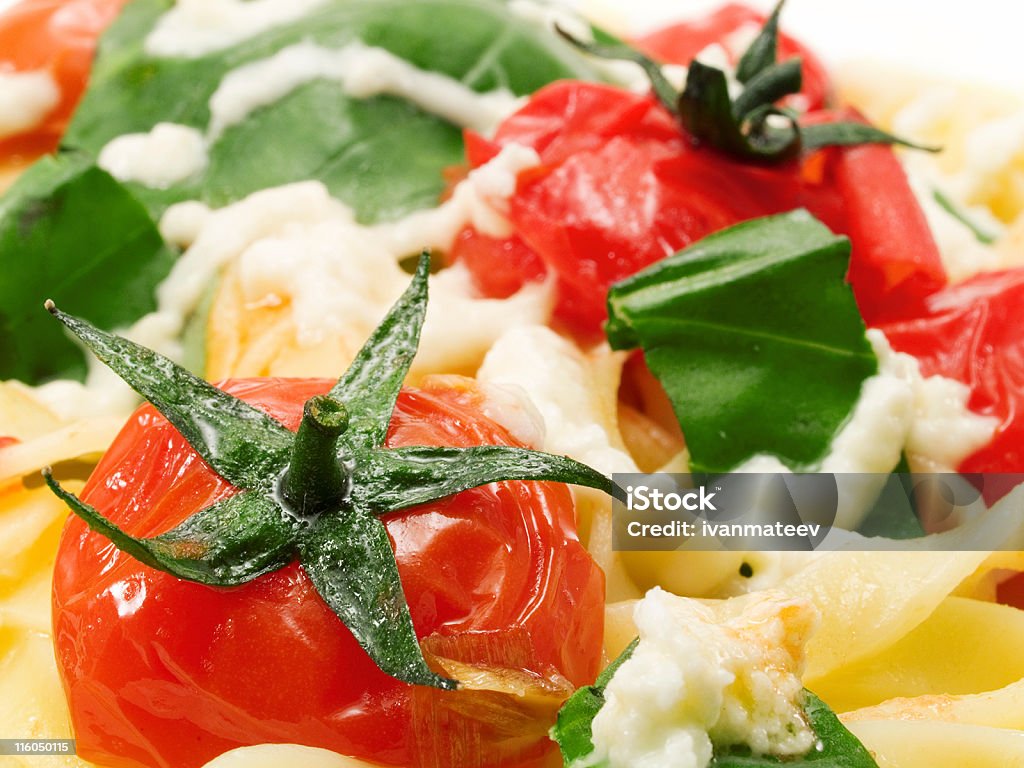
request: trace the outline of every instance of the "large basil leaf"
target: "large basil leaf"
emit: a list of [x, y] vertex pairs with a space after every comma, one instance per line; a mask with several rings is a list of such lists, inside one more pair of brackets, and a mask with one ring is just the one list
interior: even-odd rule
[[811, 469], [827, 452], [834, 436], [850, 416], [864, 381], [878, 369], [851, 291], [844, 278], [849, 263], [849, 240], [833, 234], [804, 210], [747, 222], [710, 236], [613, 287], [609, 294], [608, 340], [617, 349], [643, 347], [649, 367], [665, 387], [684, 432], [694, 471], [727, 471], [760, 452], [774, 455], [794, 469]]
[[146, 209], [124, 187], [82, 155], [65, 153], [38, 161], [0, 200], [0, 379], [14, 378], [33, 383], [57, 377], [81, 378], [87, 370], [83, 354], [41, 308], [47, 297], [105, 329], [128, 325], [155, 307], [153, 291], [170, 269], [174, 257], [164, 244]]
[[[502, 2], [479, 0], [336, 0], [300, 20], [277, 27], [230, 49], [194, 59], [153, 58], [143, 51], [143, 40], [160, 15], [171, 6], [170, 0], [136, 0], [104, 37], [90, 87], [65, 138], [65, 143], [96, 155], [108, 141], [123, 134], [150, 130], [157, 122], [177, 122], [205, 130], [209, 119], [208, 101], [225, 75], [233, 68], [270, 56], [286, 46], [308, 40], [335, 49], [357, 40], [386, 49], [420, 67], [444, 73], [480, 91], [503, 87], [525, 95], [558, 78], [594, 79], [597, 74], [571, 46], [510, 13]], [[381, 96], [363, 100], [347, 98], [338, 84], [320, 81], [306, 84], [272, 105], [257, 110], [242, 124], [228, 129], [211, 148], [211, 163], [202, 177], [165, 190], [136, 190], [156, 213], [172, 201], [194, 197], [219, 206], [264, 187], [310, 178], [323, 180], [333, 194], [354, 207], [361, 221], [376, 221], [435, 204], [444, 187], [442, 170], [463, 160], [460, 129], [401, 100]]]

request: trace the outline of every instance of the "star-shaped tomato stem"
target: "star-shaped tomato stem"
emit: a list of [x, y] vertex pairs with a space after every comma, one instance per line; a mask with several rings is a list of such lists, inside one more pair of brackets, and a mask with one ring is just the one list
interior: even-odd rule
[[602, 474], [570, 458], [509, 446], [384, 448], [384, 441], [397, 398], [417, 349], [426, 310], [430, 259], [424, 252], [411, 283], [331, 390], [306, 402], [298, 431], [293, 433], [269, 415], [210, 384], [153, 351], [66, 314], [48, 301], [45, 307], [105, 363], [168, 419], [206, 463], [239, 492], [199, 511], [168, 532], [152, 538], [134, 537], [59, 485], [48, 469], [43, 473], [50, 488], [94, 530], [143, 563], [183, 579], [217, 587], [238, 586], [298, 559], [321, 596], [383, 672], [408, 683], [452, 689], [457, 683], [430, 670], [418, 644], [390, 541], [380, 515], [442, 498], [480, 485], [507, 480], [545, 480], [588, 486], [612, 493], [613, 483]]

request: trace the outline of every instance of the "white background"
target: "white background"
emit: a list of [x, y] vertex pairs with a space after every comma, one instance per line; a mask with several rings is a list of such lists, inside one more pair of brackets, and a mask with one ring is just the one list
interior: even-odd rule
[[[785, 27], [815, 50], [827, 63], [838, 64], [853, 58], [869, 58], [927, 72], [1002, 85], [1024, 93], [1024, 0], [789, 0], [783, 16]], [[575, 0], [576, 4], [602, 15], [616, 17], [638, 30], [685, 15], [703, 12], [720, 4], [718, 0]], [[750, 5], [767, 10], [774, 0], [747, 0]], [[0, 10], [13, 4], [15, 0], [0, 0]]]
[[[828, 0], [788, 0], [783, 13], [783, 27], [818, 53], [829, 64], [841, 64], [844, 60], [868, 58], [947, 77], [957, 77], [1002, 85], [1024, 93], [1024, 2], [1018, 0]], [[628, 20], [636, 30], [682, 16], [700, 13], [721, 5], [719, 0], [578, 0], [579, 7]], [[748, 5], [766, 10], [774, 6], [774, 0], [745, 0]]]

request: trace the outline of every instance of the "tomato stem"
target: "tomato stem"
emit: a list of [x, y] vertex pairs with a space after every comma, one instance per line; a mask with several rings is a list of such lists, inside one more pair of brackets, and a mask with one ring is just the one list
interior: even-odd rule
[[343, 469], [337, 446], [339, 437], [345, 432], [349, 423], [348, 412], [342, 402], [328, 395], [318, 395], [305, 402], [303, 415], [295, 440], [291, 459], [282, 484], [283, 496], [291, 508], [304, 517], [312, 517], [340, 504], [346, 495], [349, 483], [348, 473]]

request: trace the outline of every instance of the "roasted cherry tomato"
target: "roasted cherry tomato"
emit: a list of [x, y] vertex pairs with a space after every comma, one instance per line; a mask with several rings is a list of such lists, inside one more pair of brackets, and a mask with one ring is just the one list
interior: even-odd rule
[[[870, 325], [941, 287], [946, 280], [933, 239], [897, 159], [889, 148], [878, 146], [828, 149], [773, 166], [736, 161], [710, 148], [696, 146], [667, 111], [652, 98], [604, 85], [566, 81], [547, 86], [500, 126], [491, 142], [471, 134], [467, 140], [467, 158], [474, 167], [488, 161], [505, 145], [514, 143], [536, 148], [543, 164], [521, 174], [508, 211], [515, 235], [507, 240], [488, 238], [470, 229], [462, 233], [452, 250], [452, 258], [465, 261], [482, 293], [502, 297], [535, 276], [542, 263], [557, 279], [556, 317], [581, 338], [597, 338], [606, 315], [605, 296], [610, 285], [711, 233], [747, 219], [805, 207], [835, 231], [849, 234], [854, 244], [850, 276], [862, 312]], [[827, 112], [807, 116], [817, 123], [851, 115]]]
[[[184, 581], [142, 565], [74, 518], [69, 521], [60, 545], [54, 581], [54, 634], [58, 661], [70, 705], [80, 755], [105, 765], [192, 768], [233, 747], [266, 742], [295, 742], [395, 765], [530, 765], [551, 755], [544, 727], [524, 732], [523, 717], [465, 691], [446, 692], [403, 684], [380, 671], [316, 593], [303, 570], [295, 564], [234, 589], [216, 589]], [[495, 483], [385, 517], [416, 630], [427, 653], [496, 669], [511, 668], [534, 680], [567, 687], [591, 682], [599, 670], [603, 627], [603, 575], [576, 538], [572, 497], [564, 485], [529, 482]], [[147, 404], [131, 418], [90, 479], [81, 497], [134, 535], [153, 535], [169, 529], [197, 510], [233, 492], [233, 488], [213, 473], [168, 422]], [[387, 446], [514, 444], [507, 431], [480, 414], [480, 396], [473, 389], [430, 387], [401, 393], [388, 431]], [[230, 381], [223, 387], [296, 429], [305, 400], [330, 388], [330, 381], [265, 379]]]
[[0, 71], [11, 70], [20, 72], [45, 71], [51, 75], [60, 90], [60, 101], [42, 122], [27, 132], [0, 140], [0, 164], [16, 156], [32, 157], [55, 149], [87, 83], [97, 39], [102, 32], [115, 18], [127, 0], [24, 0], [0, 15]]
[[[722, 44], [734, 65], [738, 60], [739, 56], [767, 20], [765, 15], [746, 6], [730, 3], [711, 14], [669, 26], [633, 41], [641, 51], [663, 62], [687, 65], [711, 44]], [[818, 109], [826, 105], [830, 89], [830, 82], [826, 69], [815, 55], [798, 41], [780, 32], [778, 47], [778, 57], [781, 62], [799, 55], [803, 65], [802, 100], [794, 104], [791, 96], [788, 104], [802, 110]]]

